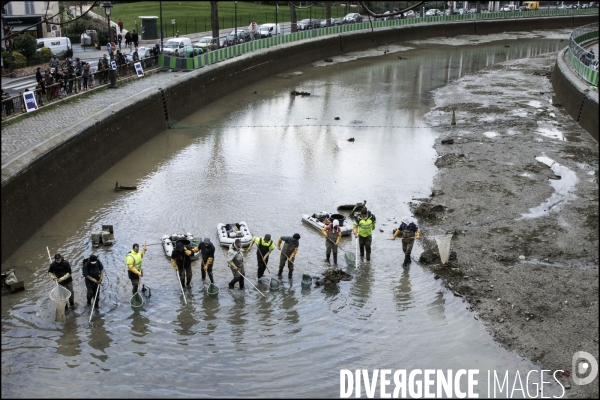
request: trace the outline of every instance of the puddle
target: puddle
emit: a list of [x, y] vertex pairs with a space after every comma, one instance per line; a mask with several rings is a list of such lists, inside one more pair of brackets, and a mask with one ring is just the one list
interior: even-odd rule
[[550, 179], [550, 185], [554, 188], [555, 192], [544, 202], [538, 206], [530, 209], [529, 213], [523, 214], [521, 218], [536, 218], [548, 214], [552, 211], [558, 211], [560, 207], [574, 197], [574, 196], [571, 192], [578, 180], [575, 172], [566, 167], [559, 164], [547, 157], [542, 156], [540, 157], [536, 157], [536, 160], [549, 166], [556, 175], [561, 177], [561, 179]]

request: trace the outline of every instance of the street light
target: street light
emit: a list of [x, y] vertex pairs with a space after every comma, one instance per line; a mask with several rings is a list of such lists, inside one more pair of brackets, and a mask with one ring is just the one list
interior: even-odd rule
[[[102, 3], [102, 7], [103, 7], [108, 20], [109, 38], [109, 47], [114, 39], [110, 24], [110, 17], [111, 11], [113, 6], [110, 1]], [[112, 62], [114, 59], [114, 54], [111, 46], [110, 57], [111, 61], [110, 70], [110, 81], [109, 88], [118, 88], [118, 85], [116, 83], [116, 71], [112, 67]]]
[[234, 26], [235, 24], [235, 43], [233, 44], [237, 44], [238, 40], [237, 35], [237, 5], [238, 1], [234, 1], [235, 5], [234, 9], [235, 21]]

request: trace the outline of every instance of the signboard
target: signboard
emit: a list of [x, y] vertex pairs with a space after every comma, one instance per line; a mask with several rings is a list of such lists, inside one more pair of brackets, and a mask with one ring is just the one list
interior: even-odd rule
[[144, 73], [140, 62], [136, 62], [134, 65], [136, 72], [138, 77], [143, 77], [144, 75]]
[[176, 22], [176, 20], [174, 19], [172, 19], [171, 22], [174, 26]]
[[38, 107], [34, 92], [23, 92], [23, 97], [27, 112], [34, 111], [38, 109]]
[[116, 61], [112, 60], [114, 61], [111, 61], [111, 64], [112, 70], [117, 70], [117, 66]]
[[110, 42], [107, 44], [107, 52], [110, 54], [112, 50]]

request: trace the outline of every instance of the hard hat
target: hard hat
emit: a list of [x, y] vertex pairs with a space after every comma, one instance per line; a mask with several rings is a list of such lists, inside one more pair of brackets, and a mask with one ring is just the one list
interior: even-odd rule
[[339, 221], [338, 220], [334, 220], [333, 223], [334, 228], [335, 226], [339, 226]]

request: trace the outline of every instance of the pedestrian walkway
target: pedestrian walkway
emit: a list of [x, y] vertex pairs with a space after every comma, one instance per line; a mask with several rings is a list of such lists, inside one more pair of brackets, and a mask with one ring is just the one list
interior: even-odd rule
[[64, 141], [104, 118], [108, 113], [115, 112], [146, 97], [149, 93], [173, 84], [188, 74], [186, 73], [157, 72], [152, 75], [141, 78], [133, 78], [127, 82], [119, 82], [119, 89], [100, 88], [86, 95], [71, 98], [66, 102], [50, 109], [41, 109], [23, 117], [18, 121], [11, 123], [3, 123], [1, 147], [2, 169], [2, 179], [4, 180], [19, 170], [20, 166], [25, 165], [60, 141]]

